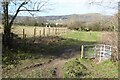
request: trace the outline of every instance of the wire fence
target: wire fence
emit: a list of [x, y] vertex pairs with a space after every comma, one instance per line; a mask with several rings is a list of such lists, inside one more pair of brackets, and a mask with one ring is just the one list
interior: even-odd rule
[[35, 37], [33, 38], [38, 37], [44, 36], [42, 37], [47, 36], [55, 36], [59, 35], [63, 33], [66, 33], [68, 29], [64, 27], [63, 28], [61, 27], [26, 27], [28, 28], [25, 27], [21, 28], [23, 27], [18, 28], [20, 27], [16, 28], [14, 28], [13, 27], [12, 32], [16, 34], [20, 37], [24, 39], [24, 38], [31, 37]]

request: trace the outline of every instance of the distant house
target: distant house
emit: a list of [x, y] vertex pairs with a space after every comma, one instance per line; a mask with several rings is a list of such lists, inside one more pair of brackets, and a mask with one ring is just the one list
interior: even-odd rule
[[56, 27], [58, 25], [62, 25], [64, 23], [56, 23]]
[[46, 27], [48, 27], [48, 23], [46, 23]]

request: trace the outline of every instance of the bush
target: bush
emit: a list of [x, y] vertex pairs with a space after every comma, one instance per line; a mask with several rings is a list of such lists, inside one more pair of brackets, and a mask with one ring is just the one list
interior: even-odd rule
[[67, 78], [72, 78], [70, 77], [75, 78], [77, 77], [78, 78], [84, 76], [86, 72], [86, 70], [83, 66], [78, 59], [75, 59], [71, 60], [64, 65], [63, 69], [64, 73], [64, 77]]

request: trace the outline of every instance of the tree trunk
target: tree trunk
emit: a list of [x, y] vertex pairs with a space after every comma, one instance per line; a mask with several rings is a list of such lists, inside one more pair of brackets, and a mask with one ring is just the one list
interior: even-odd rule
[[3, 24], [4, 28], [3, 41], [3, 45], [6, 47], [10, 48], [11, 46], [11, 35], [10, 37], [11, 33], [11, 26], [9, 24], [8, 11], [8, 2], [3, 2]]

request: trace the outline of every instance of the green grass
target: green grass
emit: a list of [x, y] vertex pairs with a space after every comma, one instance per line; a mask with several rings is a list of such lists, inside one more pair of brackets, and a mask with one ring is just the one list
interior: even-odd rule
[[11, 77], [14, 78], [53, 78], [54, 77], [54, 73], [55, 69], [54, 67], [52, 68], [41, 68], [43, 69], [39, 68], [35, 70], [28, 71], [27, 74], [22, 73], [18, 73]]
[[[33, 75], [37, 73], [34, 73], [31, 71], [29, 72], [32, 72], [31, 74], [32, 75], [30, 75], [23, 73], [21, 75], [20, 70], [21, 70], [25, 68], [26, 67], [28, 67], [32, 65], [38, 64], [42, 64], [42, 65], [47, 63], [51, 60], [53, 59], [49, 56], [50, 57], [47, 57], [43, 56], [39, 54], [39, 55], [31, 53], [25, 53], [18, 51], [20, 52], [12, 52], [8, 50], [4, 51], [4, 53], [2, 59], [2, 64], [3, 72], [2, 74], [3, 78], [8, 77], [12, 78], [15, 77], [13, 78], [20, 77], [32, 77], [30, 76], [34, 77], [35, 76]], [[44, 68], [42, 72], [41, 72], [41, 76], [42, 75], [46, 76], [45, 75], [49, 77], [50, 75], [48, 76], [48, 74], [45, 74], [47, 73], [51, 74], [50, 73], [51, 69], [50, 71], [46, 69], [45, 71], [47, 72], [44, 74], [45, 73], [42, 74], [43, 71], [44, 72]], [[40, 71], [38, 72], [40, 73]]]
[[[64, 65], [63, 69], [64, 73], [64, 77], [69, 78], [75, 76], [73, 77], [80, 78], [78, 77], [85, 78], [118, 78], [118, 62], [115, 63], [108, 60], [104, 62], [97, 64], [92, 61], [84, 59], [72, 59]], [[78, 76], [78, 73], [85, 73], [83, 74], [79, 74]]]
[[97, 53], [95, 52], [93, 47], [87, 47], [85, 48], [84, 49], [84, 53], [86, 58], [90, 58], [95, 57], [93, 56]]
[[[75, 46], [79, 47], [84, 41], [86, 44], [94, 42], [98, 42], [100, 39], [100, 33], [98, 32], [80, 32], [74, 31], [76, 32], [69, 32], [62, 35], [61, 35], [63, 38], [58, 37], [54, 38], [49, 38], [49, 37], [46, 39], [41, 38], [40, 43], [36, 44], [29, 44], [25, 46], [24, 45], [18, 46], [18, 52], [13, 52], [9, 51], [3, 52], [7, 54], [4, 54], [3, 57], [3, 66], [2, 64], [3, 70], [3, 77], [12, 77], [16, 78], [17, 77], [21, 78], [22, 77], [28, 78], [33, 78], [50, 77], [54, 77], [54, 75], [52, 75], [54, 70], [54, 68], [42, 69], [38, 69], [34, 71], [30, 71], [30, 72], [26, 74], [24, 73], [19, 73], [19, 70], [23, 69], [25, 67], [39, 63], [45, 64], [49, 62], [49, 60], [53, 60], [53, 55], [54, 57], [54, 58], [62, 53], [67, 49], [73, 49], [77, 47]], [[80, 77], [91, 77], [91, 75], [85, 75], [92, 71], [87, 71], [84, 66], [90, 66], [91, 70], [97, 70], [97, 66], [97, 65], [92, 64], [96, 67], [92, 68], [91, 65], [92, 62], [91, 62], [84, 60], [83, 61], [78, 59], [74, 60], [74, 58], [72, 61], [65, 64], [64, 71], [65, 72], [64, 74], [65, 76], [63, 77], [78, 77], [80, 74]], [[97, 75], [95, 71], [93, 74], [92, 72], [92, 76], [96, 76]], [[111, 72], [112, 75], [114, 72], [115, 76], [116, 70], [113, 72]], [[102, 67], [101, 65], [100, 69]], [[23, 51], [25, 50], [26, 52]], [[98, 72], [101, 70], [97, 71]]]
[[83, 32], [79, 31], [70, 31], [67, 33], [61, 35], [65, 38], [67, 38], [76, 39], [80, 41], [88, 41], [93, 42], [100, 41], [100, 36], [101, 38], [100, 32], [85, 32], [81, 31]]
[[79, 60], [77, 59], [72, 59], [66, 63], [65, 64], [63, 68], [64, 76], [64, 78], [77, 78], [75, 77], [79, 78], [83, 77], [86, 73], [86, 68], [83, 68], [85, 67], [81, 65]]

